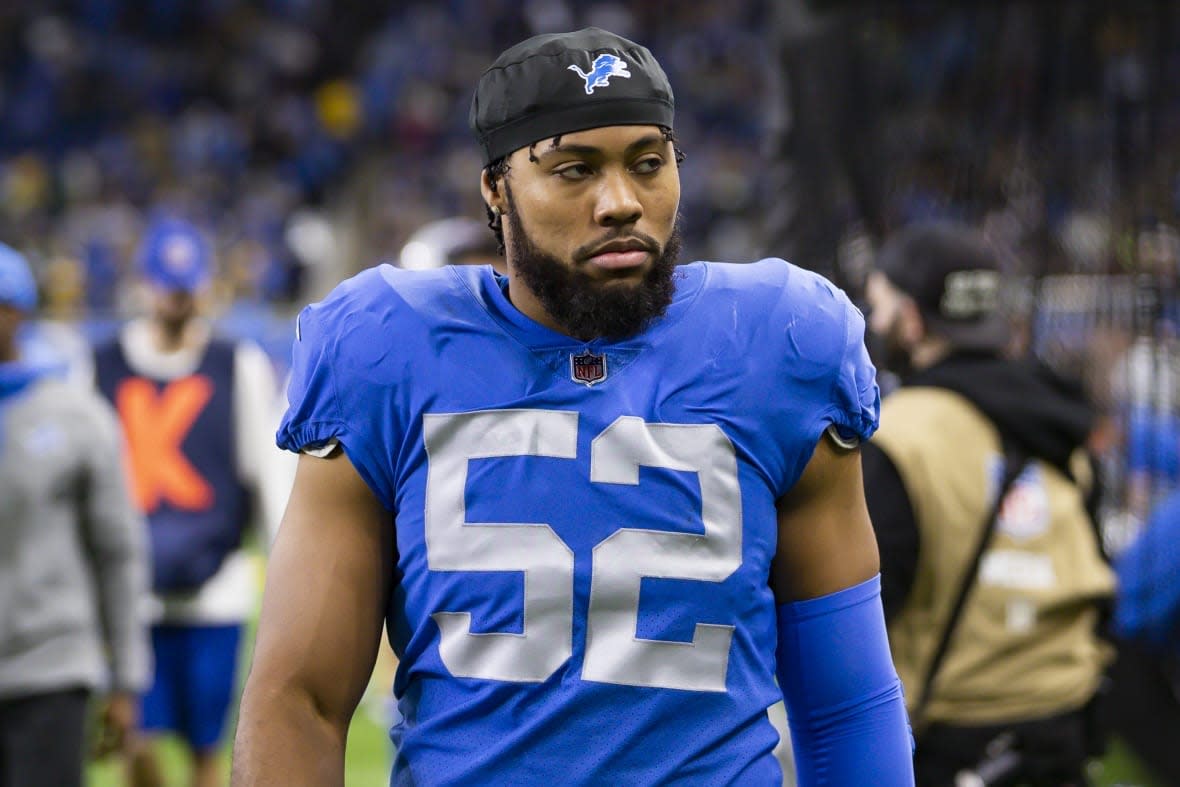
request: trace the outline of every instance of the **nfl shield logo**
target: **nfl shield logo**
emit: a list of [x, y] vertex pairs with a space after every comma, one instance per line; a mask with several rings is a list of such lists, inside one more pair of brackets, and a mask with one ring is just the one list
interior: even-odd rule
[[606, 378], [607, 372], [605, 355], [588, 352], [577, 354], [571, 354], [571, 376], [574, 381], [590, 386], [600, 382]]

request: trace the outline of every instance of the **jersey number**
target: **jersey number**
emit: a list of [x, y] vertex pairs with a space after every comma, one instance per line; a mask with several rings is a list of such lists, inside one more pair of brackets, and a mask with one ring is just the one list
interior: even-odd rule
[[[620, 417], [592, 441], [590, 482], [638, 486], [640, 466], [698, 473], [704, 535], [622, 527], [594, 547], [583, 680], [636, 686], [724, 692], [733, 625], [696, 623], [692, 643], [640, 639], [637, 632], [641, 580], [646, 577], [722, 582], [740, 567], [742, 543], [741, 504], [734, 447], [716, 425], [649, 424], [636, 417]], [[467, 523], [465, 497], [468, 460], [493, 457], [534, 456], [575, 459], [579, 414], [572, 412], [526, 409], [424, 415], [424, 434], [428, 463], [425, 532], [429, 568], [442, 571], [510, 571], [524, 574], [523, 633], [472, 633], [470, 612], [440, 611], [432, 615], [441, 630], [440, 655], [445, 666], [455, 676], [519, 682], [543, 682], [572, 656], [574, 553], [547, 523]]]

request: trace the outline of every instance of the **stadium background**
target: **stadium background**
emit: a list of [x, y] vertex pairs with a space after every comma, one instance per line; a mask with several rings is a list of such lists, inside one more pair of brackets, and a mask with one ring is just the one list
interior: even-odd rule
[[[1108, 471], [1101, 524], [1115, 551], [1136, 531], [1151, 503], [1180, 482], [1180, 359], [1177, 266], [1180, 255], [1180, 9], [1168, 2], [881, 3], [714, 0], [587, 2], [583, 0], [456, 0], [334, 3], [314, 0], [7, 0], [0, 4], [0, 239], [28, 253], [41, 283], [45, 317], [100, 338], [137, 306], [132, 259], [139, 231], [158, 209], [179, 210], [200, 223], [214, 240], [220, 266], [214, 306], [226, 331], [257, 338], [284, 371], [291, 314], [345, 276], [396, 253], [419, 225], [446, 216], [482, 217], [476, 185], [479, 161], [465, 123], [473, 81], [500, 49], [532, 33], [596, 24], [641, 40], [662, 60], [678, 96], [677, 134], [688, 157], [683, 170], [686, 258], [743, 261], [774, 253], [831, 275], [856, 297], [875, 244], [888, 229], [918, 218], [956, 217], [983, 225], [1020, 283], [1007, 301], [1031, 351], [1084, 378], [1105, 419], [1094, 444]], [[378, 727], [362, 718], [350, 760], [351, 784], [382, 783], [385, 754]], [[1143, 781], [1116, 751], [1106, 779]], [[114, 769], [98, 768], [95, 784], [112, 784]]]

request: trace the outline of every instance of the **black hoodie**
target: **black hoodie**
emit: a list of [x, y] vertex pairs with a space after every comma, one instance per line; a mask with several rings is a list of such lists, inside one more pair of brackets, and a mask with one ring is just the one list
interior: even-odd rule
[[967, 398], [996, 426], [1005, 440], [1013, 441], [1028, 455], [1046, 460], [1070, 476], [1069, 459], [1079, 446], [1083, 445], [1094, 424], [1093, 414], [1079, 387], [1058, 377], [1047, 367], [1035, 361], [1009, 361], [988, 356], [955, 355], [907, 379], [904, 385], [946, 388]]
[[[998, 429], [1004, 440], [1018, 445], [1027, 456], [1043, 459], [1070, 475], [1069, 458], [1084, 442], [1093, 425], [1093, 414], [1079, 387], [1062, 380], [1042, 364], [1032, 361], [1008, 361], [989, 355], [958, 354], [905, 379], [903, 386], [939, 387], [958, 393], [973, 403]], [[871, 441], [862, 450], [867, 502], [881, 552], [883, 600], [887, 618], [891, 618], [903, 605], [914, 582], [919, 548], [919, 533], [912, 506], [895, 466]]]

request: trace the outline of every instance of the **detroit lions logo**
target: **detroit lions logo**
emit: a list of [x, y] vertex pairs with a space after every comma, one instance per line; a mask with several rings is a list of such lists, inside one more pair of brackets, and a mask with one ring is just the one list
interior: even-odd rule
[[627, 63], [617, 56], [609, 54], [601, 54], [593, 62], [590, 73], [584, 72], [578, 65], [570, 65], [567, 69], [577, 73], [585, 82], [585, 93], [590, 96], [597, 87], [608, 87], [612, 77], [630, 78], [629, 67]]

